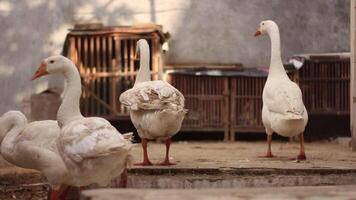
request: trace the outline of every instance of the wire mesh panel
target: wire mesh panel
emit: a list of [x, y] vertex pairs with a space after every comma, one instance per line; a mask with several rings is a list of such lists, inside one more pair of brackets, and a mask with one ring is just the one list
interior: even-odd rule
[[349, 59], [339, 59], [335, 60], [307, 60], [299, 72], [300, 80], [300, 86], [302, 90], [305, 104], [309, 114], [331, 114], [340, 115], [349, 114], [350, 90], [350, 64]]
[[143, 38], [147, 40], [149, 44], [151, 52], [150, 63], [152, 78], [157, 80], [161, 65], [160, 61], [161, 57], [160, 51], [161, 45], [161, 37], [158, 30], [151, 28], [109, 27], [103, 27], [99, 29], [75, 29], [68, 33], [64, 48], [64, 55], [68, 57], [75, 63], [79, 70], [82, 80], [83, 90], [81, 98], [81, 110], [84, 116], [101, 116], [109, 118], [128, 115], [127, 110], [124, 106], [120, 105], [118, 98], [121, 93], [133, 86], [138, 68], [138, 60], [135, 60], [135, 50], [137, 40]]
[[168, 81], [175, 87], [182, 92], [186, 100], [185, 105], [188, 110], [188, 113], [183, 121], [182, 128], [183, 131], [225, 131], [224, 139], [228, 141], [229, 125], [228, 117], [229, 113], [229, 90], [228, 77], [197, 76], [178, 74], [169, 74]]

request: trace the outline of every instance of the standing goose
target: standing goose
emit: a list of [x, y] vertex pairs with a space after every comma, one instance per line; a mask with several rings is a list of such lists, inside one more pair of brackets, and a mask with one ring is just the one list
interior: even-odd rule
[[147, 148], [147, 144], [148, 140], [159, 139], [164, 139], [166, 144], [166, 153], [165, 160], [159, 165], [169, 165], [176, 164], [169, 161], [169, 150], [171, 142], [171, 137], [179, 131], [181, 127], [183, 119], [187, 111], [184, 107], [184, 97], [178, 90], [168, 83], [161, 80], [151, 81], [149, 62], [150, 57], [149, 46], [146, 40], [141, 39], [137, 42], [136, 49], [136, 56], [139, 52], [140, 58], [140, 66], [134, 86], [120, 95], [120, 102], [130, 109], [130, 116], [133, 124], [137, 130], [139, 135], [142, 140], [143, 154], [144, 152], [143, 161], [137, 165], [152, 165], [148, 157]]
[[267, 135], [268, 149], [265, 157], [273, 157], [271, 150], [272, 135], [274, 131], [281, 136], [290, 137], [299, 135], [300, 143], [300, 152], [296, 160], [304, 160], [306, 159], [304, 147], [304, 138], [303, 133], [308, 120], [308, 116], [307, 111], [303, 103], [301, 91], [297, 84], [290, 80], [287, 75], [281, 60], [280, 41], [280, 36], [278, 27], [276, 23], [270, 20], [266, 21], [262, 21], [255, 35], [255, 36], [268, 34], [271, 40], [271, 57], [269, 74], [263, 90], [263, 98], [262, 119]]
[[5, 160], [6, 160], [12, 164], [24, 168], [38, 170], [46, 177], [51, 186], [52, 191], [50, 197], [51, 200], [55, 200], [65, 196], [60, 196], [59, 191], [62, 185], [72, 185], [73, 181], [69, 175], [66, 167], [61, 157], [58, 152], [56, 141], [60, 134], [60, 130], [56, 121], [52, 120], [37, 121], [28, 123], [26, 118], [20, 111], [8, 111], [0, 117], [0, 131], [1, 153]]
[[96, 183], [102, 186], [108, 184], [110, 180], [124, 172], [128, 161], [131, 156], [129, 154], [132, 144], [111, 125], [107, 120], [97, 117], [91, 117], [87, 118], [82, 116], [79, 108], [79, 104], [81, 92], [81, 82], [79, 73], [75, 65], [68, 59], [60, 55], [56, 55], [47, 58], [43, 60], [40, 66], [33, 76], [33, 80], [47, 74], [59, 74], [64, 76], [66, 87], [62, 103], [57, 114], [57, 121], [60, 128], [60, 134], [57, 141], [58, 150], [68, 170], [69, 174], [73, 179], [72, 185], [80, 187]]

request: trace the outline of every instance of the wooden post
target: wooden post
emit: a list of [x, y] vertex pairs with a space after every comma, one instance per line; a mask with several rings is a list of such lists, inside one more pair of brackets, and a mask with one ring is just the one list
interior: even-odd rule
[[224, 114], [224, 141], [226, 141], [226, 142], [232, 139], [235, 140], [235, 138], [234, 137], [230, 138], [229, 136], [231, 131], [230, 130], [230, 117], [228, 113], [229, 113], [229, 98], [230, 94], [229, 85], [229, 77], [225, 77], [224, 80], [224, 89], [223, 93], [224, 97], [224, 109], [225, 107]]
[[351, 53], [350, 57], [351, 63], [351, 68], [350, 73], [351, 71], [350, 84], [350, 119], [351, 125], [352, 143], [352, 147], [353, 151], [356, 151], [356, 94], [355, 79], [356, 54], [355, 49], [356, 51], [356, 24], [355, 26], [356, 21], [355, 16], [356, 18], [356, 0], [351, 0], [351, 7], [350, 14], [351, 12], [350, 23], [350, 36], [351, 34], [350, 41]]

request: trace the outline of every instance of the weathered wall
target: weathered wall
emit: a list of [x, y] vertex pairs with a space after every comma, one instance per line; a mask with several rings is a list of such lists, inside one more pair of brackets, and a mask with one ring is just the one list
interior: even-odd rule
[[[60, 53], [67, 29], [80, 22], [99, 21], [109, 25], [126, 25], [137, 22], [154, 22], [163, 25], [165, 30], [173, 34], [170, 43], [169, 62], [202, 62], [229, 63], [240, 62], [247, 66], [255, 66], [268, 65], [269, 55], [269, 40], [265, 38], [256, 38], [252, 36], [257, 26], [262, 19], [273, 19], [279, 24], [282, 36], [283, 59], [285, 60], [293, 54], [313, 52], [332, 52], [349, 50], [349, 0], [218, 0], [177, 0], [173, 1], [163, 0], [0, 0], [0, 25], [2, 29], [0, 35], [0, 113], [20, 107], [20, 102], [31, 93], [42, 90], [50, 84], [47, 77], [34, 82], [28, 81], [41, 59], [55, 53]], [[56, 79], [50, 83], [58, 83], [60, 79]]]

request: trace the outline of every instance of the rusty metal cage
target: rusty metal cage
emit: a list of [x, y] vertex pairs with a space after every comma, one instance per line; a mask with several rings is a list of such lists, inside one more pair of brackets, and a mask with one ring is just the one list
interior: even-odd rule
[[166, 38], [162, 31], [160, 26], [156, 25], [144, 26], [106, 27], [99, 25], [97, 26], [78, 26], [71, 30], [67, 35], [63, 51], [63, 54], [72, 60], [78, 68], [82, 79], [83, 90], [81, 98], [81, 110], [84, 116], [99, 116], [116, 119], [122, 116], [124, 117], [128, 115], [126, 108], [119, 103], [118, 99], [119, 95], [124, 91], [132, 87], [138, 69], [138, 65], [135, 59], [135, 50], [137, 40], [143, 38], [147, 40], [149, 44], [151, 52], [150, 63], [151, 72], [153, 80], [158, 79], [161, 66], [161, 45]]

